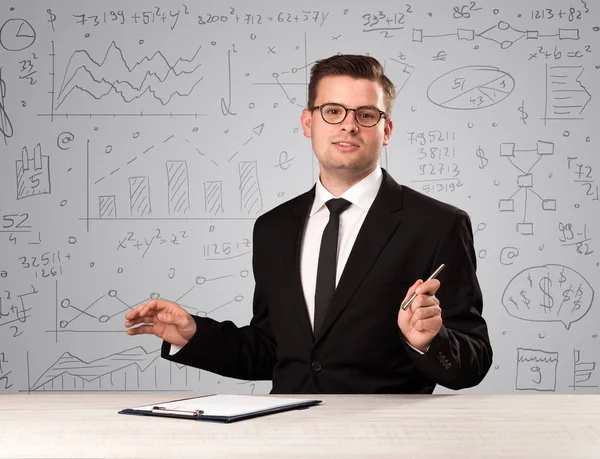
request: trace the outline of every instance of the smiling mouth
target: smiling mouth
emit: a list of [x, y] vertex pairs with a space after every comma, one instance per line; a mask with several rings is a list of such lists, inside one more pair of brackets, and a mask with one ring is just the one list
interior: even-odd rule
[[359, 145], [353, 142], [343, 141], [336, 141], [338, 142], [333, 142], [334, 145], [336, 145], [348, 147], [358, 147]]

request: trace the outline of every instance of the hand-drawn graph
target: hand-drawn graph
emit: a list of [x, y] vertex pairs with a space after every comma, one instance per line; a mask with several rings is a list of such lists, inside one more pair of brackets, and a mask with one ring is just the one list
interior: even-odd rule
[[573, 354], [574, 359], [573, 364], [573, 382], [569, 387], [575, 391], [582, 388], [595, 388], [599, 387], [598, 384], [594, 384], [594, 379], [596, 367], [596, 361], [582, 361], [580, 349], [574, 349]]
[[59, 327], [65, 330], [71, 330], [74, 328], [70, 325], [74, 322], [79, 322], [87, 318], [88, 324], [90, 318], [93, 322], [102, 323], [106, 323], [115, 317], [123, 314], [133, 309], [138, 305], [147, 301], [147, 299], [141, 301], [136, 304], [131, 306], [124, 302], [118, 295], [117, 290], [109, 290], [107, 293], [102, 295], [91, 303], [91, 304], [83, 309], [72, 303], [69, 298], [64, 298], [60, 303], [60, 307], [67, 310], [74, 310], [76, 315], [71, 315], [70, 320], [60, 320]]
[[556, 391], [556, 377], [558, 361], [559, 356], [558, 352], [549, 352], [537, 349], [531, 349], [517, 348], [517, 363], [516, 390], [528, 390], [550, 392]]
[[[160, 350], [147, 352], [143, 347], [139, 346], [124, 351], [89, 361], [85, 361], [69, 352], [64, 353], [28, 388], [32, 392], [63, 391], [106, 391], [117, 390], [122, 391], [143, 389], [144, 385], [140, 378], [146, 376], [155, 380], [157, 375], [156, 368], [156, 362], [160, 356]], [[150, 388], [157, 388], [158, 385], [149, 384]]]
[[553, 120], [584, 120], [581, 115], [592, 98], [591, 94], [587, 90], [579, 80], [584, 71], [584, 66], [546, 66], [546, 97], [544, 121]]
[[[172, 135], [157, 145], [152, 145], [135, 154], [130, 158], [124, 158], [119, 166], [105, 172], [100, 171], [98, 177], [91, 179], [94, 185], [109, 187], [105, 192], [96, 194], [98, 220], [113, 221], [123, 218], [146, 219], [162, 217], [166, 212], [168, 218], [189, 220], [198, 217], [191, 214], [192, 209], [199, 210], [192, 207], [193, 200], [190, 189], [190, 176], [198, 166], [198, 155], [216, 167], [220, 167], [217, 163], [192, 145], [186, 138], [184, 143]], [[237, 165], [237, 180], [233, 179], [228, 182], [221, 180], [204, 180], [204, 212], [210, 216], [217, 217], [225, 212], [224, 197], [227, 193], [227, 183], [233, 192], [234, 186], [239, 194], [240, 210], [244, 216], [253, 217], [263, 212], [263, 204], [256, 161], [240, 161]], [[165, 171], [163, 176], [139, 174], [140, 160], [155, 161], [156, 155], [164, 155], [177, 148], [185, 158], [191, 159], [191, 167], [189, 159], [165, 160]], [[252, 128], [253, 134], [246, 143], [263, 133], [264, 122]], [[114, 193], [113, 188], [124, 188], [113, 181], [126, 182], [127, 195]], [[166, 208], [159, 209], [155, 202], [163, 203], [166, 194]], [[113, 145], [107, 145], [106, 150], [111, 151]], [[138, 175], [134, 172], [133, 168], [138, 168]], [[110, 179], [111, 185], [106, 184]]]
[[455, 37], [459, 40], [474, 41], [476, 37], [491, 41], [499, 45], [503, 49], [508, 49], [515, 43], [522, 39], [531, 40], [537, 40], [540, 38], [549, 38], [556, 37], [561, 40], [579, 40], [579, 29], [558, 29], [558, 33], [546, 35], [534, 30], [520, 30], [513, 28], [507, 21], [499, 21], [498, 23], [482, 32], [478, 33], [471, 29], [463, 29], [459, 28], [455, 33], [436, 35], [425, 35], [422, 29], [413, 29], [412, 38], [412, 42], [423, 42], [423, 38], [432, 38]]
[[34, 147], [33, 158], [30, 158], [26, 145], [22, 150], [22, 159], [16, 161], [17, 187], [17, 199], [43, 194], [47, 194], [51, 193], [49, 162], [49, 157], [42, 155], [41, 145], [39, 143]]
[[480, 109], [492, 106], [500, 102], [510, 95], [515, 85], [514, 79], [507, 73], [491, 66], [465, 66], [444, 74], [432, 82], [427, 91], [427, 97], [433, 103], [441, 107], [456, 110], [471, 110]]
[[[516, 227], [517, 231], [523, 235], [534, 235], [534, 223], [527, 221], [528, 198], [530, 193], [541, 201], [543, 211], [556, 211], [556, 199], [543, 199], [534, 189], [534, 176], [531, 171], [543, 157], [554, 155], [554, 144], [550, 142], [538, 141], [535, 149], [523, 150], [516, 149], [514, 143], [502, 143], [500, 146], [500, 156], [507, 158], [512, 165], [522, 174], [517, 177], [518, 190], [508, 198], [499, 200], [499, 208], [500, 212], [515, 212], [515, 202], [514, 197], [524, 190], [524, 213], [522, 222], [517, 223]], [[519, 158], [520, 163], [526, 162], [527, 154], [532, 152], [537, 154], [535, 161], [529, 160], [532, 164], [528, 167], [519, 167], [515, 161], [517, 152], [520, 153]]]
[[94, 100], [101, 100], [112, 94], [116, 94], [123, 102], [129, 104], [145, 96], [155, 99], [164, 107], [176, 96], [189, 96], [198, 84], [204, 79], [198, 75], [201, 47], [188, 59], [180, 57], [172, 65], [161, 51], [157, 51], [151, 56], [146, 56], [133, 64], [129, 63], [120, 47], [113, 40], [101, 60], [96, 60], [84, 49], [77, 50], [70, 57], [57, 93], [53, 95], [55, 102], [54, 110], [59, 108], [75, 94], [84, 93]]
[[[136, 307], [153, 299], [162, 298], [160, 293], [154, 292], [144, 299], [133, 304], [129, 304], [120, 297], [118, 290], [112, 289], [101, 295], [86, 305], [82, 306], [74, 302], [68, 297], [61, 299], [56, 308], [56, 316], [57, 329], [48, 331], [49, 333], [70, 332], [86, 332], [93, 331], [98, 332], [123, 333], [121, 326], [125, 314]], [[216, 311], [230, 305], [241, 303], [244, 299], [243, 295], [234, 295], [228, 290], [218, 290], [225, 293], [225, 297], [216, 304], [205, 305], [205, 300], [198, 301], [202, 306], [191, 306], [184, 303], [184, 299], [190, 296], [199, 286], [205, 286], [209, 283], [229, 279], [237, 275], [231, 274], [208, 278], [201, 276], [196, 276], [192, 286], [171, 300], [184, 308], [192, 315], [196, 315], [200, 317], [207, 317]], [[248, 277], [248, 271], [244, 270], [239, 273], [239, 277], [244, 278]]]
[[535, 266], [521, 271], [509, 282], [502, 295], [502, 303], [509, 315], [524, 320], [536, 322], [562, 322], [566, 329], [570, 329], [571, 325], [584, 317], [592, 306], [594, 294], [593, 288], [583, 276], [573, 269], [557, 264], [549, 264], [542, 266]]

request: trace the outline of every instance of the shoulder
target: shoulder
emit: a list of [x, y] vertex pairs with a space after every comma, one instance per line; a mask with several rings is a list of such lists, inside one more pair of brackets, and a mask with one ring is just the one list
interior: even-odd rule
[[255, 231], [261, 229], [281, 225], [282, 222], [304, 220], [308, 214], [314, 199], [314, 188], [306, 192], [280, 204], [258, 217], [255, 223]]
[[458, 207], [424, 194], [402, 184], [403, 202], [406, 210], [420, 214], [424, 214], [437, 219], [453, 219], [458, 217], [456, 216], [466, 216], [468, 212]]

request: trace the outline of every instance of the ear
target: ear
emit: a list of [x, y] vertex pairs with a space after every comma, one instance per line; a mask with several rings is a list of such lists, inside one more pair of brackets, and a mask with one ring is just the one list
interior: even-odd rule
[[385, 123], [384, 131], [383, 146], [387, 146], [392, 133], [393, 127], [393, 123], [391, 119]]
[[301, 118], [301, 123], [303, 131], [305, 137], [310, 138], [311, 138], [311, 129], [312, 117], [312, 113], [309, 109], [305, 109], [302, 111]]

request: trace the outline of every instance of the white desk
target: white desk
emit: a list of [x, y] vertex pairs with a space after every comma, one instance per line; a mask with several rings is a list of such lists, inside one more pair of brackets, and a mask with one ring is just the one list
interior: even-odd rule
[[554, 395], [544, 394], [510, 395], [358, 396], [340, 395], [319, 396], [324, 404], [304, 410], [288, 412], [227, 424], [116, 414], [120, 409], [178, 398], [180, 394], [36, 394], [32, 395], [0, 395], [0, 457], [18, 457], [86, 458], [90, 457], [139, 458], [171, 457], [181, 459], [189, 457], [266, 458], [274, 457], [297, 458], [405, 458], [488, 458], [600, 458], [600, 395]]

